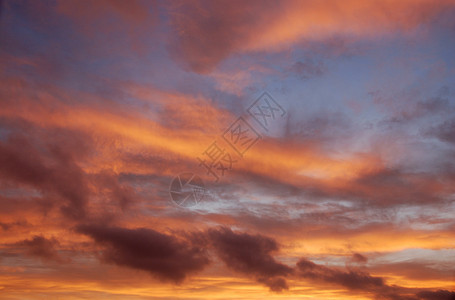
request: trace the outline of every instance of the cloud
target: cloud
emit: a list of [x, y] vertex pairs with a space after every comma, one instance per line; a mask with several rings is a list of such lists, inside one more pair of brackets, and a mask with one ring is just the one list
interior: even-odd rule
[[427, 130], [426, 130], [425, 134], [428, 135], [436, 137], [442, 141], [450, 143], [455, 144], [455, 121], [453, 120], [448, 120], [444, 122]]
[[326, 68], [322, 62], [323, 61], [315, 61], [312, 59], [306, 59], [304, 60], [295, 62], [293, 65], [289, 67], [287, 71], [292, 74], [294, 74], [299, 78], [303, 80], [305, 80], [314, 77], [320, 76], [326, 72]]
[[22, 123], [23, 128], [13, 127], [8, 128], [15, 134], [10, 134], [6, 140], [0, 142], [0, 176], [6, 181], [33, 186], [44, 193], [63, 198], [66, 203], [61, 206], [63, 213], [73, 218], [85, 218], [89, 191], [87, 182], [83, 171], [75, 162], [75, 156], [84, 154], [84, 147], [87, 143], [86, 135], [82, 136], [78, 133], [64, 130], [43, 131], [38, 128], [34, 128], [26, 123]]
[[123, 266], [146, 271], [155, 276], [159, 279], [176, 283], [181, 283], [188, 275], [201, 270], [209, 263], [209, 259], [205, 250], [193, 244], [189, 241], [181, 240], [173, 236], [164, 234], [153, 230], [144, 228], [132, 229], [99, 225], [81, 225], [77, 227], [77, 231], [93, 238], [95, 242], [103, 247], [103, 258], [108, 262]]
[[230, 268], [240, 273], [253, 277], [259, 282], [269, 287], [271, 291], [278, 292], [289, 288], [284, 277], [293, 273], [293, 269], [275, 260], [271, 253], [278, 251], [278, 243], [273, 239], [259, 235], [252, 235], [245, 233], [237, 233], [228, 228], [213, 228], [203, 232], [185, 233], [182, 239], [172, 235], [163, 234], [153, 230], [144, 228], [132, 229], [99, 225], [81, 225], [76, 228], [78, 232], [89, 236], [102, 247], [103, 251], [102, 257], [105, 261], [119, 265], [147, 271], [160, 279], [180, 284], [188, 275], [204, 269], [209, 263], [208, 249], [214, 250], [218, 257]]
[[388, 285], [383, 277], [373, 276], [364, 271], [356, 270], [351, 270], [343, 271], [336, 268], [319, 265], [305, 258], [301, 258], [297, 263], [296, 268], [296, 275], [300, 277], [306, 278], [311, 280], [325, 282], [331, 284], [340, 285], [350, 290], [368, 293], [374, 295], [376, 299], [403, 300], [424, 300], [441, 299], [452, 300], [455, 295], [455, 292], [444, 290], [433, 291], [423, 290], [419, 291], [419, 288], [409, 288], [396, 285]]
[[365, 272], [351, 270], [347, 272], [318, 265], [304, 258], [302, 258], [297, 264], [298, 275], [305, 278], [313, 279], [341, 285], [349, 289], [367, 289], [384, 287], [385, 285], [384, 279], [380, 277], [375, 277]]
[[412, 92], [406, 92], [402, 96], [402, 101], [396, 102], [396, 95], [385, 97], [376, 92], [370, 93], [373, 97], [375, 104], [379, 105], [388, 112], [388, 116], [382, 121], [378, 123], [379, 126], [404, 125], [408, 123], [421, 121], [433, 117], [450, 117], [455, 110], [452, 103], [450, 102], [445, 88], [443, 87], [435, 96], [416, 101], [416, 95]]
[[283, 277], [271, 277], [273, 278], [267, 277], [258, 277], [258, 282], [262, 283], [269, 287], [270, 291], [277, 292], [282, 292], [283, 290], [287, 290], [290, 288], [289, 287], [286, 281]]
[[19, 226], [23, 226], [28, 224], [24, 221], [16, 221], [14, 222], [10, 222], [6, 223], [4, 222], [0, 222], [0, 228], [5, 231], [11, 230], [13, 228]]
[[358, 263], [364, 263], [368, 262], [368, 258], [365, 256], [359, 253], [354, 253], [351, 258], [352, 261]]
[[445, 290], [439, 290], [435, 291], [422, 291], [418, 293], [417, 292], [417, 297], [422, 300], [455, 300], [455, 292], [453, 292]]
[[273, 291], [281, 291], [288, 288], [287, 284], [284, 277], [292, 273], [292, 268], [276, 261], [271, 253], [278, 251], [278, 245], [276, 241], [270, 238], [260, 235], [252, 235], [245, 233], [237, 233], [228, 228], [224, 227], [219, 229], [209, 229], [208, 235], [213, 247], [220, 258], [226, 265], [234, 270], [245, 274], [254, 276], [260, 282], [265, 284]]
[[[87, 57], [100, 56], [105, 55], [105, 53], [121, 53], [128, 56], [132, 52], [138, 54], [144, 54], [148, 47], [147, 42], [153, 34], [157, 21], [157, 8], [156, 1], [141, 1], [135, 0], [129, 1], [127, 5], [124, 1], [112, 0], [100, 0], [95, 3], [85, 0], [78, 1], [70, 0], [68, 1], [57, 1], [53, 7], [53, 11], [48, 13], [57, 13], [72, 21], [72, 30], [77, 33], [80, 33], [87, 38], [80, 40], [87, 46], [83, 49], [79, 49], [78, 56], [83, 51], [89, 51]], [[98, 42], [95, 47], [90, 47], [96, 39]]]
[[44, 237], [45, 236], [37, 235], [30, 239], [24, 240], [16, 243], [17, 246], [22, 246], [26, 248], [26, 252], [30, 255], [36, 256], [44, 259], [45, 260], [52, 260], [61, 261], [61, 258], [57, 250], [58, 245], [59, 247], [59, 242], [54, 238], [49, 239]]
[[378, 264], [374, 266], [374, 271], [386, 275], [390, 275], [399, 276], [405, 278], [409, 280], [421, 281], [430, 280], [444, 280], [451, 277], [453, 270], [449, 268], [445, 269], [441, 268], [436, 264], [426, 261], [413, 260], [409, 259], [408, 261], [402, 262], [396, 262], [385, 264]]
[[173, 3], [170, 7], [175, 36], [170, 45], [176, 59], [183, 62], [185, 66], [195, 72], [204, 73], [212, 71], [218, 63], [235, 53], [243, 53], [255, 51], [279, 51], [287, 48], [291, 45], [306, 40], [326, 41], [337, 35], [352, 36], [362, 38], [407, 31], [416, 28], [419, 24], [427, 22], [454, 2], [449, 0], [429, 1], [424, 0], [414, 1], [410, 0], [396, 1], [385, 0], [370, 2], [362, 2], [358, 0], [336, 1], [304, 1], [288, 0], [284, 1], [222, 1], [209, 2], [198, 1]]
[[[172, 21], [175, 31], [175, 38], [171, 43], [171, 51], [176, 59], [182, 61], [187, 67], [193, 71], [203, 73], [212, 70], [215, 65], [228, 56], [236, 49], [240, 47], [245, 41], [249, 39], [250, 33], [248, 29], [258, 30], [269, 19], [273, 18], [273, 12], [270, 10], [264, 10], [264, 3], [259, 1], [253, 1], [246, 3], [227, 1], [226, 0], [213, 2], [194, 1], [190, 3], [183, 1], [170, 7], [172, 17]], [[269, 2], [272, 8], [279, 9], [279, 4], [275, 2]]]

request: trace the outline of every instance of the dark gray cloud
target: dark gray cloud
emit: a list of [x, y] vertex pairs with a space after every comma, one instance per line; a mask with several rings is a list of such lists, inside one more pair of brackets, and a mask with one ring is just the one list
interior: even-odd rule
[[[210, 263], [209, 251], [212, 250], [228, 268], [252, 278], [265, 285], [273, 292], [279, 292], [289, 289], [286, 278], [303, 279], [345, 288], [360, 294], [367, 294], [373, 296], [377, 299], [406, 299], [413, 300], [452, 299], [455, 292], [423, 290], [415, 288], [406, 288], [394, 285], [388, 285], [384, 277], [374, 276], [362, 269], [354, 268], [344, 269], [317, 264], [306, 258], [301, 258], [293, 268], [277, 261], [273, 254], [279, 250], [279, 246], [275, 239], [262, 235], [253, 235], [243, 232], [235, 232], [226, 227], [213, 228], [200, 232], [183, 233], [179, 236], [160, 233], [154, 230], [145, 228], [131, 229], [102, 225], [92, 225], [79, 225], [76, 231], [91, 237], [96, 243], [102, 247], [102, 258], [107, 262], [136, 269], [147, 271], [159, 279], [176, 283], [180, 283], [189, 275], [202, 270]], [[357, 262], [366, 263], [367, 257], [355, 252], [351, 259]], [[40, 239], [26, 242], [33, 247], [45, 245]]]
[[4, 180], [27, 185], [36, 188], [45, 194], [64, 199], [64, 204], [60, 207], [67, 216], [78, 219], [85, 217], [89, 191], [88, 184], [84, 171], [78, 166], [75, 160], [78, 155], [82, 155], [86, 151], [85, 147], [90, 139], [85, 135], [65, 130], [53, 130], [45, 131], [38, 128], [32, 128], [26, 123], [26, 132], [16, 128], [9, 128], [14, 131], [4, 141], [0, 140], [0, 176]]
[[331, 283], [341, 285], [349, 289], [365, 289], [380, 288], [385, 286], [384, 278], [379, 277], [375, 277], [365, 272], [351, 270], [347, 271], [343, 271], [336, 269], [329, 268], [324, 266], [318, 265], [304, 258], [302, 258], [297, 264], [298, 275], [305, 278], [320, 280]]
[[36, 199], [48, 208], [58, 207], [65, 217], [78, 221], [92, 217], [92, 213], [89, 209], [89, 202], [95, 196], [106, 198], [115, 206], [119, 206], [123, 211], [137, 200], [138, 196], [129, 183], [122, 182], [113, 171], [104, 171], [88, 173], [80, 166], [97, 155], [96, 143], [90, 134], [82, 131], [62, 128], [47, 127], [43, 128], [34, 124], [18, 119], [8, 119], [0, 118], [0, 125], [6, 134], [0, 139], [0, 182], [12, 184], [19, 188], [35, 189], [39, 194], [35, 193], [31, 198]]
[[159, 279], [176, 283], [180, 283], [190, 274], [202, 270], [209, 262], [208, 256], [205, 249], [199, 247], [187, 240], [183, 240], [171, 235], [167, 235], [150, 229], [141, 228], [137, 229], [131, 229], [116, 227], [112, 227], [101, 225], [80, 225], [77, 229], [78, 232], [90, 236], [98, 244], [103, 245], [103, 258], [108, 262], [116, 264], [146, 271], [155, 276]]
[[323, 75], [326, 71], [326, 68], [322, 61], [307, 58], [300, 61], [295, 62], [292, 66], [289, 67], [287, 71], [295, 75], [302, 80], [306, 80], [310, 78], [319, 76]]
[[296, 275], [300, 277], [316, 281], [342, 286], [349, 290], [356, 291], [372, 295], [374, 299], [403, 300], [453, 300], [455, 297], [455, 292], [444, 290], [430, 291], [432, 290], [422, 290], [415, 288], [407, 288], [395, 285], [388, 285], [383, 277], [373, 276], [367, 272], [360, 270], [343, 270], [333, 267], [329, 267], [317, 264], [305, 258], [303, 258], [298, 261], [296, 269]]
[[37, 235], [30, 239], [24, 240], [17, 243], [14, 245], [24, 247], [27, 254], [45, 259], [46, 260], [52, 260], [61, 261], [61, 258], [57, 250], [59, 243], [55, 238], [47, 238], [43, 236]]
[[281, 291], [288, 288], [286, 281], [283, 277], [287, 276], [293, 272], [292, 268], [276, 261], [272, 253], [278, 251], [279, 247], [276, 241], [270, 238], [260, 235], [252, 235], [245, 233], [237, 233], [228, 228], [223, 227], [219, 229], [209, 229], [208, 236], [212, 245], [220, 258], [226, 265], [234, 270], [245, 274], [254, 276], [258, 281], [268, 286], [273, 291]]
[[455, 292], [446, 290], [439, 290], [435, 291], [424, 291], [417, 293], [417, 296], [422, 300], [455, 300]]

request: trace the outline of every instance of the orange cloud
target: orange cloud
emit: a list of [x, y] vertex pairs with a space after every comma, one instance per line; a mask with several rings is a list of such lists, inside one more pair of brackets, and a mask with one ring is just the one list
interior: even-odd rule
[[197, 1], [170, 4], [176, 36], [173, 42], [173, 50], [176, 58], [186, 64], [192, 71], [204, 73], [209, 72], [221, 61], [234, 53], [242, 53], [254, 51], [278, 51], [286, 49], [296, 43], [306, 41], [323, 41], [338, 35], [359, 38], [369, 38], [381, 35], [407, 31], [415, 28], [419, 25], [430, 20], [446, 8], [455, 5], [454, 0], [405, 0], [395, 1], [391, 0], [369, 1], [356, 0], [336, 1], [304, 1], [288, 0], [286, 1], [247, 1], [249, 2], [223, 1], [207, 2]]

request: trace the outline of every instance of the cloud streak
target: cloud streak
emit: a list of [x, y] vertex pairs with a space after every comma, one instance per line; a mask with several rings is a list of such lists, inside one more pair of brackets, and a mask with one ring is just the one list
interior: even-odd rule
[[325, 1], [321, 2], [288, 0], [286, 1], [250, 1], [246, 4], [238, 2], [226, 1], [218, 1], [214, 3], [209, 3], [202, 1], [175, 4], [171, 8], [176, 36], [172, 48], [177, 58], [183, 61], [189, 69], [198, 72], [209, 72], [220, 62], [233, 54], [257, 51], [278, 51], [286, 49], [289, 45], [299, 42], [313, 40], [323, 41], [337, 35], [372, 38], [392, 33], [397, 30], [405, 32], [414, 29], [421, 24], [428, 22], [437, 16], [444, 8], [453, 6], [453, 1], [404, 1], [396, 2], [385, 0], [363, 3], [356, 0], [349, 0], [342, 3], [335, 1]]

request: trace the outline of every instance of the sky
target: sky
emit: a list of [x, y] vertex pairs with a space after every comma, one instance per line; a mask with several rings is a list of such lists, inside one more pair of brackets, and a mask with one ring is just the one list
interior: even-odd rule
[[1, 300], [36, 299], [192, 299], [320, 299], [455, 300], [455, 0], [267, 0], [231, 1], [5, 0], [0, 2], [0, 296]]

